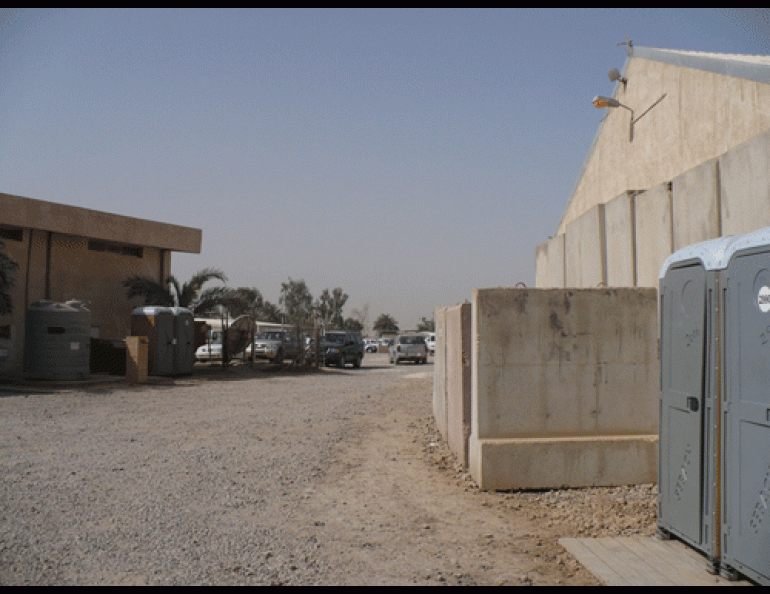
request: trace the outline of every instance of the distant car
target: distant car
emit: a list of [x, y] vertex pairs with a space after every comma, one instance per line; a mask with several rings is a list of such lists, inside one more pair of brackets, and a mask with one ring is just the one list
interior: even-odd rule
[[377, 341], [371, 340], [366, 340], [365, 343], [365, 352], [372, 353], [376, 353], [378, 350], [378, 345]]
[[389, 347], [389, 358], [391, 364], [397, 364], [403, 361], [409, 360], [423, 364], [427, 363], [428, 357], [428, 350], [425, 341], [425, 337], [421, 335], [411, 334], [399, 335]]
[[221, 360], [222, 356], [222, 333], [218, 331], [213, 331], [211, 334], [207, 343], [197, 348], [195, 354], [195, 361], [201, 361]]
[[195, 360], [201, 362], [205, 361], [220, 360], [222, 357], [222, 343], [211, 343], [199, 346], [195, 353]]
[[435, 333], [430, 333], [425, 336], [425, 341], [430, 355], [435, 355]]
[[[253, 347], [255, 359], [265, 359], [276, 363], [280, 363], [287, 359], [297, 359], [303, 351], [302, 346], [297, 340], [295, 334], [291, 332], [279, 331], [269, 331], [261, 333], [255, 337]], [[247, 358], [251, 358], [252, 348], [251, 344], [246, 347], [246, 354]]]
[[336, 365], [339, 367], [344, 367], [346, 363], [351, 363], [357, 368], [361, 366], [364, 355], [364, 344], [360, 334], [356, 332], [334, 331], [328, 331], [321, 337], [320, 344], [320, 352], [326, 365]]

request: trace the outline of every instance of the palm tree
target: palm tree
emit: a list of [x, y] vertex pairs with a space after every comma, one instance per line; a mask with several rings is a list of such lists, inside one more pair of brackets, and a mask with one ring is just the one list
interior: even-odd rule
[[211, 306], [211, 298], [217, 293], [202, 292], [203, 284], [215, 279], [226, 282], [227, 278], [219, 269], [207, 268], [197, 272], [188, 282], [181, 284], [172, 274], [167, 277], [165, 286], [151, 278], [135, 275], [128, 277], [122, 284], [128, 289], [127, 294], [128, 298], [143, 297], [146, 305], [155, 305], [168, 307], [175, 306], [189, 308], [196, 314]]

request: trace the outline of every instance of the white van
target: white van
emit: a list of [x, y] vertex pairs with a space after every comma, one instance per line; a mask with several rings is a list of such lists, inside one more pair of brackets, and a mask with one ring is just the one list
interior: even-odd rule
[[425, 341], [430, 355], [435, 355], [435, 333], [431, 332], [425, 334]]

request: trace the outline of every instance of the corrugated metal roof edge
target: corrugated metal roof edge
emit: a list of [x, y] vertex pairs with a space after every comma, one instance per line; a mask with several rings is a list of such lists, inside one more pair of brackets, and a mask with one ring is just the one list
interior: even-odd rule
[[762, 83], [770, 85], [770, 56], [759, 56], [732, 54], [723, 54], [639, 47], [632, 46], [628, 54], [634, 57], [652, 60], [673, 65], [701, 70]]

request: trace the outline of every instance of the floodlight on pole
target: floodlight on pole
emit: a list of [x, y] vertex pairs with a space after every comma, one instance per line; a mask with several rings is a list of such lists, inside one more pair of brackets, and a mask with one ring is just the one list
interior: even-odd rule
[[604, 96], [598, 96], [597, 94], [592, 103], [597, 108], [604, 108], [608, 107], [613, 108], [621, 107], [630, 111], [631, 115], [631, 120], [629, 132], [629, 142], [633, 141], [633, 132], [634, 114], [632, 109], [613, 98]]

